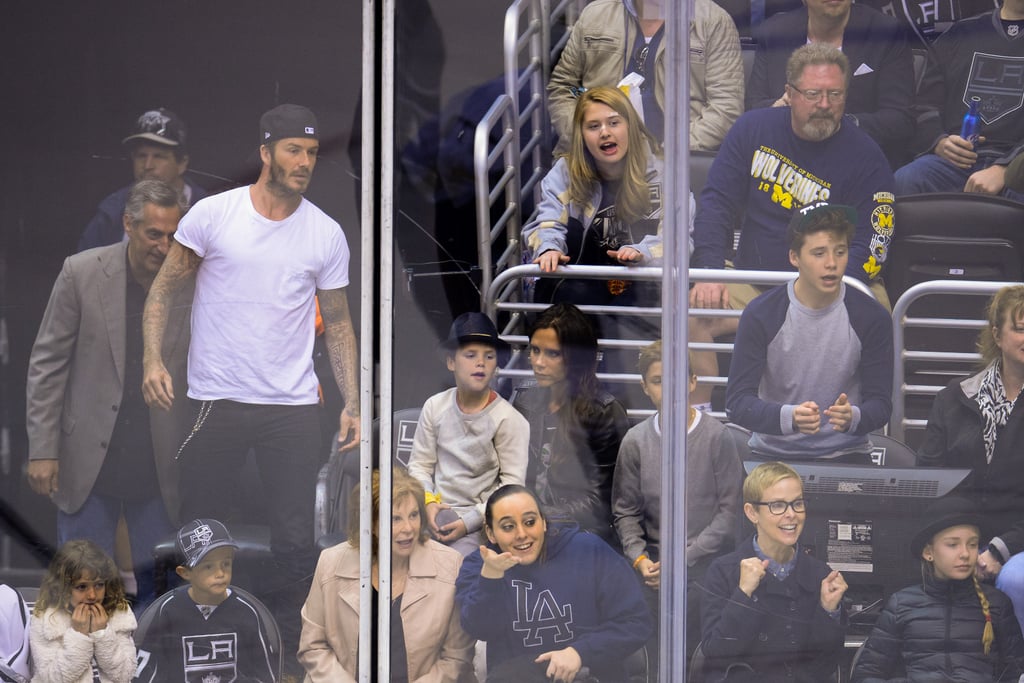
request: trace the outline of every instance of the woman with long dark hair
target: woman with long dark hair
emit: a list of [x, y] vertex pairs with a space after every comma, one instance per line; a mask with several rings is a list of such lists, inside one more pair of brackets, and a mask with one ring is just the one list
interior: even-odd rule
[[530, 423], [530, 442], [527, 485], [535, 489], [539, 498], [552, 512], [576, 520], [582, 529], [594, 532], [617, 548], [618, 542], [612, 526], [611, 499], [612, 481], [620, 443], [629, 426], [625, 411], [615, 397], [603, 389], [596, 375], [597, 355], [597, 338], [585, 315], [573, 304], [561, 303], [542, 311], [530, 329], [529, 355], [537, 387], [520, 390], [513, 403]]

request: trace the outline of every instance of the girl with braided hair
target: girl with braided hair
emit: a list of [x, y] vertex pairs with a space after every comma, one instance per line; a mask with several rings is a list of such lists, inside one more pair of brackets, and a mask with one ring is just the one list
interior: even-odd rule
[[983, 366], [973, 376], [955, 379], [937, 395], [933, 403], [923, 442], [917, 452], [917, 466], [969, 468], [971, 475], [957, 490], [974, 500], [979, 512], [985, 516], [990, 531], [999, 535], [983, 539], [978, 561], [978, 578], [991, 581], [1014, 602], [1018, 620], [1024, 630], [1024, 523], [1024, 496], [1020, 495], [1024, 487], [1024, 400], [1018, 400], [1024, 388], [1024, 284], [1002, 287], [989, 301], [986, 312], [987, 324], [979, 333], [978, 347]]
[[998, 681], [1017, 681], [1024, 672], [1024, 640], [1009, 599], [996, 588], [979, 582], [976, 574], [979, 540], [982, 535], [983, 521], [972, 501], [950, 496], [939, 500], [928, 509], [923, 519], [929, 520], [911, 540], [911, 552], [922, 559], [922, 583], [894, 593], [879, 618], [852, 673], [852, 683], [875, 683], [905, 681], [924, 683], [959, 681], [974, 683], [994, 683]]

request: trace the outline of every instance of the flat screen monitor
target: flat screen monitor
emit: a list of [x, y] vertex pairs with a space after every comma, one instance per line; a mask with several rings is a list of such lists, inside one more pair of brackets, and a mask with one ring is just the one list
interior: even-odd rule
[[[801, 549], [842, 572], [849, 586], [846, 596], [850, 606], [852, 630], [869, 629], [888, 597], [895, 591], [921, 581], [920, 561], [912, 556], [909, 549], [911, 537], [921, 525], [924, 511], [932, 501], [951, 493], [971, 473], [970, 469], [898, 467], [793, 461], [787, 463], [801, 475], [807, 508], [806, 522], [800, 541]], [[748, 460], [744, 464], [747, 474], [761, 462]]]

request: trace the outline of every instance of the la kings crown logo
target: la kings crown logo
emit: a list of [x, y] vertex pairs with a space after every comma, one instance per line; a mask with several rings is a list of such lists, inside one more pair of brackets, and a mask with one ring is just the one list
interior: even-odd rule
[[210, 526], [205, 523], [196, 527], [189, 536], [188, 540], [188, 544], [184, 549], [186, 554], [190, 554], [193, 549], [198, 545], [205, 546], [209, 544], [213, 537], [213, 532]]

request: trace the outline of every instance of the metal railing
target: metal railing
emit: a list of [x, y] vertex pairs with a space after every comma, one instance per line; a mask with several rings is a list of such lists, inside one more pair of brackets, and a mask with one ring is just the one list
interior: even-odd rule
[[552, 68], [557, 58], [567, 43], [571, 30], [584, 6], [588, 3], [588, 0], [543, 0], [542, 7], [549, 6], [546, 10], [542, 8], [542, 15], [548, 18], [548, 35], [553, 38], [552, 33], [554, 27], [563, 19], [567, 30], [551, 43], [549, 51], [549, 61]]
[[[499, 96], [476, 128], [474, 144], [474, 166], [476, 201], [478, 262], [480, 267], [483, 285], [480, 292], [486, 292], [495, 272], [520, 261], [520, 238], [521, 224], [519, 172], [520, 166], [517, 117], [514, 100], [506, 94]], [[494, 187], [490, 187], [490, 170], [500, 159], [504, 160], [504, 169]], [[496, 261], [492, 262], [492, 249], [504, 233], [506, 246]], [[496, 203], [503, 198], [504, 206], [500, 217], [492, 224], [491, 213]], [[492, 150], [489, 142], [491, 133], [500, 122], [502, 134]], [[481, 298], [481, 306], [485, 306], [485, 299]]]
[[889, 426], [889, 435], [904, 442], [907, 429], [924, 429], [928, 421], [907, 418], [907, 397], [913, 395], [935, 396], [944, 387], [939, 385], [907, 384], [906, 376], [907, 361], [926, 361], [936, 363], [960, 363], [980, 360], [980, 354], [968, 352], [915, 350], [906, 348], [906, 328], [952, 329], [982, 329], [987, 323], [983, 320], [975, 320], [948, 318], [916, 318], [907, 316], [910, 306], [924, 297], [938, 295], [957, 295], [990, 296], [1003, 287], [1021, 284], [1012, 282], [928, 281], [910, 287], [898, 299], [893, 309], [894, 361], [893, 384], [893, 408]]
[[[517, 141], [520, 160], [529, 160], [529, 169], [525, 172], [518, 166], [516, 171], [524, 174], [519, 183], [523, 195], [533, 194], [539, 199], [540, 182], [550, 166], [550, 127], [547, 116], [546, 97], [546, 82], [551, 70], [550, 31], [550, 13], [545, 11], [548, 2], [539, 0], [515, 0], [506, 12], [504, 32], [504, 61], [506, 94], [515, 102]], [[521, 97], [525, 88], [525, 97]]]
[[[655, 282], [662, 282], [662, 267], [584, 266], [562, 266], [554, 273], [542, 273], [538, 265], [520, 265], [505, 270], [498, 274], [486, 291], [484, 312], [493, 320], [498, 320], [499, 313], [509, 313], [509, 321], [502, 327], [501, 337], [516, 348], [508, 365], [502, 372], [503, 379], [524, 379], [532, 377], [532, 371], [515, 367], [522, 354], [517, 350], [527, 345], [525, 314], [542, 312], [549, 304], [520, 301], [526, 281], [537, 278], [606, 280], [615, 279]], [[741, 283], [762, 286], [777, 286], [796, 278], [796, 272], [705, 269], [692, 268], [688, 271], [691, 282]], [[662, 307], [590, 305], [580, 302], [578, 306], [582, 312], [595, 316], [626, 315], [637, 317], [661, 318]], [[599, 350], [622, 349], [641, 349], [654, 339], [628, 339], [602, 338], [598, 340]], [[620, 384], [639, 383], [641, 375], [634, 373], [599, 373], [601, 381]], [[725, 342], [689, 342], [689, 348], [696, 351], [732, 352], [733, 344]], [[739, 317], [743, 310], [723, 309], [690, 309], [690, 315], [705, 317]], [[726, 386], [727, 376], [700, 376], [697, 381], [716, 386]], [[845, 283], [874, 298], [870, 288], [858, 280], [845, 275]], [[644, 410], [629, 410], [630, 415], [638, 416], [651, 412]]]
[[[539, 203], [541, 182], [551, 165], [551, 134], [546, 93], [546, 84], [556, 58], [567, 42], [571, 28], [587, 0], [515, 0], [506, 11], [503, 38], [503, 55], [505, 94], [500, 96], [476, 128], [474, 142], [475, 195], [477, 211], [478, 260], [481, 268], [482, 293], [488, 289], [495, 273], [519, 263], [519, 232], [524, 221], [522, 196], [533, 197], [533, 204]], [[506, 199], [500, 218], [491, 223], [491, 210], [501, 197]], [[491, 185], [490, 171], [500, 158], [505, 162], [500, 177]], [[568, 29], [553, 40], [553, 30], [563, 20]], [[494, 247], [505, 236], [500, 257], [492, 262]], [[490, 142], [499, 124], [502, 132], [492, 147]], [[481, 306], [486, 306], [486, 299], [481, 299]]]
[[[905, 442], [907, 429], [924, 429], [927, 420], [906, 418], [908, 396], [935, 396], [945, 385], [913, 384], [906, 382], [907, 362], [919, 361], [960, 366], [980, 360], [977, 352], [951, 351], [934, 351], [906, 348], [906, 329], [911, 328], [957, 330], [980, 330], [986, 325], [986, 320], [951, 318], [911, 317], [907, 313], [912, 305], [925, 297], [939, 295], [990, 296], [1003, 287], [1020, 284], [1012, 282], [931, 281], [912, 286], [896, 302], [892, 311], [894, 348], [893, 407], [888, 434]], [[487, 291], [484, 312], [496, 321], [500, 312], [510, 314], [501, 331], [501, 337], [515, 347], [525, 347], [528, 342], [525, 332], [525, 315], [545, 310], [549, 304], [518, 301], [526, 281], [537, 278], [596, 279], [621, 279], [660, 282], [663, 274], [661, 267], [581, 266], [562, 266], [554, 273], [542, 273], [537, 265], [519, 265], [505, 270], [496, 276]], [[692, 282], [716, 282], [774, 286], [787, 282], [796, 276], [794, 272], [690, 269], [689, 276]], [[590, 315], [626, 315], [644, 317], [661, 317], [662, 307], [606, 306], [579, 304], [581, 310]], [[599, 349], [640, 349], [654, 340], [600, 338]], [[689, 348], [696, 351], [732, 352], [733, 344], [720, 342], [690, 342]], [[690, 314], [705, 317], [739, 317], [743, 311], [727, 309], [690, 309]], [[639, 383], [640, 375], [630, 373], [603, 373], [598, 376], [609, 383]], [[532, 377], [530, 370], [515, 368], [516, 360], [522, 355], [517, 351], [502, 376], [507, 379]], [[726, 386], [727, 376], [700, 376], [698, 381], [715, 386]], [[873, 297], [871, 290], [864, 283], [844, 276], [844, 282]], [[630, 411], [631, 415], [642, 415], [649, 411]]]

